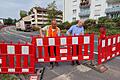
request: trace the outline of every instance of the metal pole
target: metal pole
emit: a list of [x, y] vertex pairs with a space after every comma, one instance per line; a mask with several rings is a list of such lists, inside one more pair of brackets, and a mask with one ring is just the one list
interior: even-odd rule
[[64, 22], [65, 20], [65, 0], [64, 1]]

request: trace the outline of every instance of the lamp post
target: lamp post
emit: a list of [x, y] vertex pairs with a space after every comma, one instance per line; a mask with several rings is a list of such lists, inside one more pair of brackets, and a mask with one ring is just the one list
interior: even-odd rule
[[65, 21], [65, 0], [64, 1], [64, 8], [63, 17], [63, 21]]

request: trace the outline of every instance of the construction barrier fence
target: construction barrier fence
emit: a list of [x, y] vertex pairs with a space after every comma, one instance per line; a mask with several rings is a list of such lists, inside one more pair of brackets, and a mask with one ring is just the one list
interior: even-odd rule
[[35, 51], [34, 53], [35, 49], [34, 46], [29, 44], [23, 44], [17, 43], [19, 44], [12, 44], [14, 43], [7, 44], [3, 42], [1, 43], [0, 44], [0, 73], [18, 73], [20, 74], [27, 73], [31, 74], [29, 73], [34, 73], [35, 65], [34, 67], [35, 63], [35, 54], [34, 56]]
[[120, 35], [110, 35], [112, 36], [107, 36], [104, 38], [99, 38], [98, 41], [98, 64], [102, 64], [102, 63], [107, 61], [115, 57], [120, 55]]
[[37, 50], [36, 55], [36, 61], [39, 62], [54, 62], [67, 61], [82, 60], [93, 60], [94, 58], [94, 34], [84, 34], [86, 35], [74, 36], [68, 36], [52, 37], [47, 37], [43, 38], [39, 37], [33, 37], [33, 41], [32, 42], [36, 47]]
[[[17, 44], [13, 43], [7, 43], [1, 42], [0, 45], [0, 73], [4, 73], [9, 74], [13, 73], [14, 74], [31, 74], [35, 72], [35, 64], [39, 62], [45, 63], [46, 62], [62, 62], [80, 60], [78, 61], [85, 60], [95, 60], [94, 51], [95, 47], [94, 46], [95, 41], [94, 36], [96, 35], [92, 34], [84, 34], [86, 35], [72, 36], [66, 36], [48, 37], [44, 37], [36, 36], [32, 37], [32, 44], [27, 44], [29, 43], [24, 44], [18, 43]], [[99, 65], [115, 57], [120, 55], [120, 34], [115, 35], [107, 36], [103, 38], [99, 37], [98, 40], [98, 52], [97, 57], [98, 55], [98, 60], [97, 60]]]

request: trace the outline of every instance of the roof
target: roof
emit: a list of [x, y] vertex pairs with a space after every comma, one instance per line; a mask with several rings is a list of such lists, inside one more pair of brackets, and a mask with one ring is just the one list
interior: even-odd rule
[[[39, 7], [33, 7], [30, 11], [34, 8], [35, 9], [41, 11], [46, 11], [46, 13], [48, 9]], [[57, 12], [62, 14], [63, 12], [60, 10], [56, 10]]]

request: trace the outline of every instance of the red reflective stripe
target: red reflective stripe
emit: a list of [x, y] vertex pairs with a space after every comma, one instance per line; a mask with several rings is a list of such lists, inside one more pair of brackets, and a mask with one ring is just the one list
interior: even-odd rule
[[9, 65], [10, 68], [14, 68], [14, 55], [8, 55]]
[[40, 56], [37, 58], [43, 58], [42, 51], [42, 46], [39, 46], [38, 49], [38, 53], [41, 53], [37, 55]]

